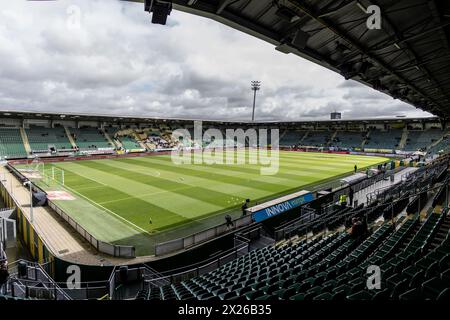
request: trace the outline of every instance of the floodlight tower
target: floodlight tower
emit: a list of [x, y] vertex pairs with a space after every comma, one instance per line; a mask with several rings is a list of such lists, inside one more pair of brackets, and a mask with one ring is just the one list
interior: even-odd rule
[[255, 110], [256, 96], [256, 92], [260, 90], [261, 85], [261, 81], [251, 81], [251, 87], [252, 91], [254, 91], [253, 109], [252, 116], [252, 122], [254, 122], [255, 114]]

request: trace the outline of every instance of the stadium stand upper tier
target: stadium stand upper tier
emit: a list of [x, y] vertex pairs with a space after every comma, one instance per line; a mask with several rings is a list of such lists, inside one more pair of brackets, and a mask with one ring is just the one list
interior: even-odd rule
[[21, 135], [19, 129], [13, 128], [0, 128], [0, 156], [5, 157], [11, 157], [15, 158], [26, 157], [27, 155]]
[[324, 147], [328, 146], [329, 143], [331, 139], [332, 132], [326, 131], [314, 131], [310, 130], [312, 131], [308, 131], [307, 135], [305, 136], [301, 142], [301, 144], [307, 146]]
[[70, 129], [70, 131], [75, 142], [75, 143], [80, 150], [89, 149], [111, 148], [115, 148], [107, 139], [104, 134], [100, 129], [96, 128], [80, 128], [78, 129]]
[[431, 129], [424, 131], [409, 131], [407, 141], [404, 150], [411, 151], [415, 151], [431, 145], [443, 137], [443, 133], [442, 130], [436, 129]]
[[351, 130], [347, 131], [342, 130], [330, 131], [299, 131], [289, 130], [280, 138], [280, 146], [314, 147], [321, 148], [327, 147], [345, 150], [354, 150], [361, 151], [367, 149], [368, 151], [381, 150], [397, 150], [410, 152], [421, 151], [427, 151], [431, 154], [442, 150], [447, 151], [445, 138], [449, 131], [438, 129], [416, 130], [390, 129], [386, 130], [374, 129], [370, 129], [366, 131], [355, 131]]
[[63, 127], [48, 128], [36, 126], [30, 126], [30, 128], [24, 130], [27, 136], [29, 144], [31, 148], [32, 152], [48, 152], [49, 148], [53, 147], [57, 150], [70, 150], [73, 148], [65, 131]]
[[366, 135], [367, 134], [363, 132], [343, 131], [338, 131], [336, 135], [331, 143], [332, 146], [335, 146], [339, 148], [345, 148], [354, 149], [361, 148], [363, 142]]
[[446, 153], [450, 152], [450, 136], [447, 134], [435, 145], [431, 147], [428, 151], [430, 154], [434, 154], [439, 152]]
[[[35, 154], [53, 156], [60, 154], [66, 155], [71, 152], [94, 152], [98, 151], [111, 152], [136, 152], [165, 150], [182, 147], [214, 147], [240, 145], [225, 139], [220, 143], [209, 139], [205, 135], [209, 128], [218, 129], [225, 138], [227, 129], [263, 129], [274, 128], [279, 129], [280, 135], [279, 145], [283, 147], [302, 147], [374, 152], [393, 152], [399, 151], [413, 153], [420, 150], [431, 155], [449, 151], [448, 144], [449, 124], [434, 118], [428, 119], [372, 120], [329, 122], [269, 123], [258, 123], [254, 125], [241, 123], [206, 122], [203, 126], [202, 134], [207, 138], [199, 145], [194, 140], [193, 122], [188, 120], [156, 120], [150, 124], [134, 122], [119, 124], [107, 120], [101, 121], [90, 120], [88, 116], [77, 116], [77, 121], [63, 121], [59, 119], [55, 122], [32, 119], [33, 115], [21, 115], [24, 119], [0, 119], [0, 129], [2, 133], [0, 140], [0, 157], [5, 158], [23, 158]], [[172, 137], [172, 132], [178, 129], [187, 129], [192, 138], [178, 139]], [[252, 144], [247, 137], [245, 145]], [[268, 144], [272, 135], [268, 131]]]
[[302, 139], [306, 135], [307, 131], [287, 130], [286, 130], [284, 134], [280, 137], [280, 141], [281, 145], [285, 145], [287, 146], [300, 144]]
[[364, 148], [375, 149], [389, 149], [391, 150], [400, 149], [399, 146], [402, 134], [402, 130], [394, 129], [388, 130], [390, 131], [372, 130], [370, 131], [365, 143]]

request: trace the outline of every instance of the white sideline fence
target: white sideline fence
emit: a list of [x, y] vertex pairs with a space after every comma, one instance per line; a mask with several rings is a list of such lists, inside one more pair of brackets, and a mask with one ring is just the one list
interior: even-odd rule
[[238, 229], [241, 227], [249, 225], [253, 222], [251, 215], [247, 215], [233, 220], [233, 227], [227, 227], [226, 223], [218, 225], [213, 227], [188, 236], [161, 243], [155, 244], [155, 255], [159, 256], [178, 251], [183, 250], [225, 234]]
[[135, 247], [133, 246], [114, 245], [97, 239], [87, 231], [52, 201], [48, 201], [48, 206], [52, 209], [63, 219], [68, 223], [86, 240], [94, 247], [100, 252], [116, 257], [129, 258], [136, 258]]

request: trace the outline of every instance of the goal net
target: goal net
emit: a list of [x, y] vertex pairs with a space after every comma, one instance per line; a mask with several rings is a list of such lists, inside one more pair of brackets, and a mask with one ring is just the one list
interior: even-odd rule
[[43, 162], [36, 158], [29, 164], [27, 169], [27, 173], [30, 179], [34, 180], [35, 179], [39, 180], [48, 186], [56, 184], [65, 185], [65, 174], [64, 170], [54, 166], [51, 164], [47, 164], [47, 165]]
[[54, 166], [51, 166], [51, 167], [44, 170], [44, 178], [47, 182], [47, 184], [56, 183], [61, 185], [65, 185], [65, 174], [64, 170]]

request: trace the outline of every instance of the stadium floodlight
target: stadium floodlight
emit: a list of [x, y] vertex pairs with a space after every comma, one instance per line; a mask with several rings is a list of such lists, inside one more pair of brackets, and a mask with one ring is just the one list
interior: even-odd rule
[[252, 122], [253, 122], [255, 118], [255, 114], [256, 96], [256, 92], [260, 90], [261, 86], [261, 81], [251, 81], [251, 90], [254, 91], [253, 107], [252, 116]]

